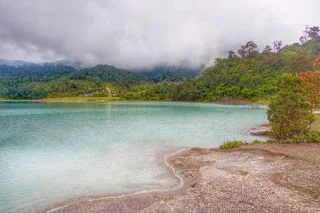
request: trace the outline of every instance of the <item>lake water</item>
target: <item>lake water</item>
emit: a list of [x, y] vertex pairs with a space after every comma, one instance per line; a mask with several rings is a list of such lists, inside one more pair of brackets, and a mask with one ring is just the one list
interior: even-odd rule
[[237, 106], [221, 106], [212, 104], [190, 103], [126, 102], [68, 104], [64, 103], [8, 102], [1, 102], [0, 107], [0, 212], [27, 212], [31, 209], [41, 208], [71, 198], [87, 196], [96, 196], [170, 187], [177, 184], [175, 179], [170, 176], [170, 172], [164, 165], [160, 154], [183, 147], [216, 147], [225, 140], [234, 139], [249, 141], [256, 139], [248, 134], [247, 130], [266, 121], [266, 109], [255, 109], [251, 107]]

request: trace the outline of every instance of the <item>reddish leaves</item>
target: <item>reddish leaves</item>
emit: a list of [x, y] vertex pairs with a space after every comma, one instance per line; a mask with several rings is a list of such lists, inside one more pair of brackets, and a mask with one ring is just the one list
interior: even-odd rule
[[302, 82], [299, 87], [305, 91], [309, 102], [314, 106], [318, 105], [320, 102], [320, 70], [317, 70], [313, 71], [300, 72], [298, 76], [302, 79]]

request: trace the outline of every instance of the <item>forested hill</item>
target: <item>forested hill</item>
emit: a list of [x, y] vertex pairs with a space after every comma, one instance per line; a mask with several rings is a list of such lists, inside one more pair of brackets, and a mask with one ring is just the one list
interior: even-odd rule
[[243, 54], [239, 56], [230, 50], [228, 58], [223, 59], [217, 58], [215, 66], [207, 68], [194, 82], [195, 86], [203, 91], [201, 98], [213, 100], [218, 99], [223, 96], [244, 99], [256, 99], [267, 98], [273, 95], [277, 89], [275, 83], [277, 78], [285, 73], [289, 73], [296, 74], [303, 71], [312, 70], [314, 58], [320, 54], [320, 39], [318, 36], [316, 39], [308, 41], [302, 45], [298, 44], [289, 45], [275, 51], [272, 51], [268, 46], [261, 52], [259, 52], [254, 42], [249, 42], [241, 47], [238, 51]]
[[14, 66], [0, 65], [0, 97], [14, 99], [36, 99], [50, 97], [90, 96], [121, 96], [129, 91], [133, 86], [151, 84], [162, 82], [180, 82], [189, 79], [193, 79], [196, 74], [200, 72], [200, 69], [178, 68], [162, 67], [162, 71], [158, 68], [154, 69], [137, 71], [129, 71], [117, 68], [113, 66], [105, 65], [98, 65], [94, 67], [77, 70], [75, 68], [60, 64], [49, 63], [38, 65], [35, 64], [19, 66]]
[[275, 41], [271, 47], [267, 46], [261, 49], [252, 41], [247, 42], [237, 50], [229, 50], [227, 58], [217, 58], [214, 66], [207, 68], [200, 73], [202, 68], [197, 69], [174, 67], [158, 67], [153, 69], [133, 72], [106, 65], [100, 65], [90, 68], [78, 70], [67, 66], [54, 64], [34, 65], [26, 65], [19, 67], [0, 65], [0, 97], [18, 99], [34, 99], [50, 97], [95, 96], [106, 96], [119, 97], [123, 99], [191, 101], [214, 101], [224, 98], [228, 98], [255, 101], [263, 99], [268, 99], [276, 93], [277, 89], [276, 82], [278, 77], [286, 73], [297, 74], [304, 71], [314, 70], [313, 62], [316, 57], [320, 56], [320, 46], [319, 27], [307, 27], [298, 42], [291, 45], [283, 46], [281, 41]]
[[320, 46], [319, 27], [307, 27], [300, 38], [298, 43], [282, 47], [282, 41], [274, 41], [272, 48], [268, 45], [260, 50], [258, 46], [252, 41], [247, 42], [237, 50], [229, 50], [227, 58], [217, 58], [214, 66], [206, 68], [203, 73], [190, 80], [175, 84], [161, 83], [153, 85], [135, 87], [133, 91], [128, 94], [128, 98], [143, 99], [152, 99], [150, 100], [164, 99], [178, 101], [216, 101], [224, 98], [239, 99], [248, 101], [269, 100], [276, 92], [278, 88], [276, 84], [278, 77], [286, 73], [299, 74], [297, 73], [309, 70], [314, 70], [313, 63], [314, 59], [320, 55]]
[[92, 68], [88, 68], [71, 73], [68, 77], [69, 79], [76, 80], [81, 80], [93, 82], [97, 84], [110, 83], [116, 84], [116, 85], [127, 88], [133, 85], [140, 84], [146, 82], [146, 80], [142, 76], [137, 73], [131, 72], [113, 67], [114, 66], [104, 65], [98, 65]]
[[182, 66], [183, 67], [175, 66], [158, 66], [158, 67], [150, 69], [137, 70], [138, 73], [142, 76], [155, 83], [164, 82], [162, 81], [171, 82], [179, 82], [193, 79], [196, 76], [201, 73], [200, 72], [205, 67], [201, 66], [198, 67], [194, 68], [193, 68]]
[[2, 78], [6, 78], [11, 80], [15, 80], [18, 82], [39, 81], [45, 81], [50, 80], [63, 75], [71, 73], [76, 71], [74, 68], [62, 65], [47, 64], [39, 65], [33, 64], [31, 65], [25, 65], [17, 67], [5, 65], [0, 65], [0, 77]]
[[30, 65], [34, 63], [27, 62], [20, 60], [5, 60], [0, 58], [0, 65], [5, 65], [17, 67], [25, 65]]

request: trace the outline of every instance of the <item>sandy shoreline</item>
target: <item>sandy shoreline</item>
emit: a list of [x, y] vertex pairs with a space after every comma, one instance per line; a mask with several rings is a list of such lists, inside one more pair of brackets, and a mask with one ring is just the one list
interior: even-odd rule
[[267, 144], [256, 144], [244, 145], [238, 149], [231, 151], [221, 151], [214, 149], [190, 149], [179, 151], [166, 157], [165, 161], [168, 167], [172, 169], [174, 175], [181, 180], [178, 186], [168, 189], [110, 197], [104, 197], [81, 200], [51, 209], [47, 209], [41, 212], [170, 212], [320, 212], [320, 144], [311, 143], [309, 144], [289, 144], [285, 145]]

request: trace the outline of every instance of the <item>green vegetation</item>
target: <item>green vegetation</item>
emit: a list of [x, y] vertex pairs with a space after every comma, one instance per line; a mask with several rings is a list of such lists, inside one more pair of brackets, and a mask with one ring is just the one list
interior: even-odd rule
[[293, 143], [316, 142], [320, 142], [320, 133], [312, 129], [312, 125], [316, 119], [316, 117], [313, 113], [312, 106], [313, 106], [309, 100], [304, 88], [301, 88], [302, 79], [293, 75], [287, 74], [279, 78], [278, 85], [279, 90], [276, 96], [274, 97], [269, 105], [268, 113], [268, 118], [272, 127], [272, 135], [275, 140], [267, 141], [270, 143], [276, 142], [277, 143]]
[[200, 73], [198, 72], [204, 68], [201, 67], [194, 69], [186, 67], [164, 67], [160, 66], [152, 69], [146, 70], [138, 70], [141, 76], [154, 83], [167, 82], [180, 82], [184, 81], [191, 80], [198, 74]]
[[268, 102], [278, 91], [277, 79], [284, 74], [291, 74], [295, 75], [301, 72], [314, 69], [313, 62], [316, 57], [320, 55], [320, 42], [319, 31], [317, 27], [312, 27], [305, 30], [300, 42], [282, 47], [282, 41], [275, 41], [273, 47], [267, 46], [261, 52], [253, 41], [249, 41], [240, 47], [236, 52], [229, 50], [227, 58], [217, 58], [214, 65], [205, 69], [199, 74], [201, 68], [157, 67], [151, 70], [129, 71], [106, 65], [100, 65], [90, 68], [78, 70], [67, 66], [50, 64], [38, 65], [26, 65], [19, 67], [0, 65], [0, 98], [17, 99], [36, 99], [70, 97], [110, 97], [131, 100], [159, 100], [182, 101], [202, 101], [206, 102], [224, 100], [238, 100], [248, 102]]
[[292, 75], [285, 75], [279, 79], [278, 85], [279, 91], [275, 97], [274, 97], [269, 105], [268, 113], [268, 118], [272, 127], [272, 132], [275, 137], [280, 140], [289, 140], [293, 138], [298, 135], [303, 135], [308, 134], [311, 130], [311, 125], [315, 119], [312, 110], [312, 105], [307, 100], [305, 93], [300, 89], [298, 87], [302, 80]]
[[220, 148], [218, 149], [224, 149], [222, 150], [228, 149], [232, 149], [240, 147], [241, 143], [241, 141], [234, 140], [232, 141], [226, 141], [218, 147]]
[[[255, 49], [247, 52], [241, 57], [236, 56], [231, 50], [227, 59], [216, 59], [216, 65], [206, 69], [203, 74], [198, 77], [194, 83], [198, 90], [201, 90], [201, 97], [198, 98], [211, 101], [218, 100], [222, 97], [231, 97], [237, 99], [242, 99], [254, 101], [261, 99], [269, 99], [277, 92], [277, 78], [286, 73], [296, 74], [296, 73], [312, 69], [312, 62], [316, 54], [310, 50], [315, 44], [320, 44], [320, 40], [318, 41], [311, 41], [310, 43], [303, 45], [296, 44], [282, 48], [279, 52], [265, 52], [259, 53], [257, 49]], [[239, 49], [240, 52], [245, 50]], [[257, 46], [251, 43], [255, 47]]]
[[312, 125], [312, 130], [320, 132], [320, 115], [315, 115], [316, 120], [315, 121]]
[[12, 67], [4, 65], [0, 65], [0, 97], [11, 99], [38, 99], [49, 98], [72, 97], [110, 97], [133, 100], [137, 99], [150, 100], [160, 100], [169, 99], [172, 88], [181, 81], [189, 80], [195, 77], [199, 70], [187, 68], [158, 68], [154, 70], [145, 71], [141, 73], [127, 71], [106, 65], [100, 65], [90, 68], [79, 70], [61, 65], [47, 64], [42, 65], [27, 65], [19, 67]]
[[256, 139], [256, 140], [253, 141], [253, 144], [257, 144], [264, 143], [264, 142]]
[[320, 142], [320, 133], [315, 131], [311, 131], [305, 134], [303, 134], [295, 135], [293, 139], [289, 140], [285, 141], [289, 143], [290, 143], [294, 142], [292, 143], [299, 143], [316, 142]]

